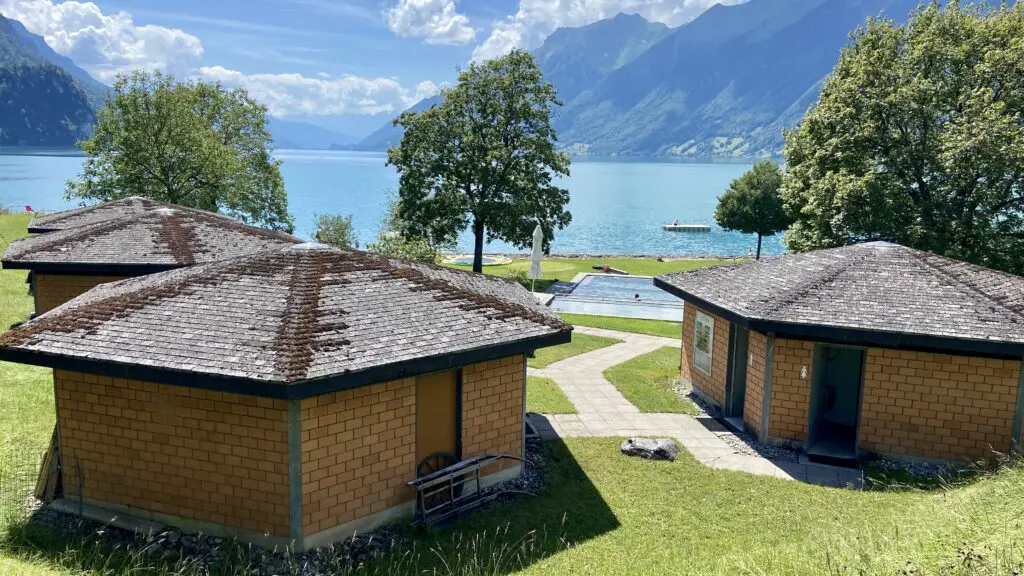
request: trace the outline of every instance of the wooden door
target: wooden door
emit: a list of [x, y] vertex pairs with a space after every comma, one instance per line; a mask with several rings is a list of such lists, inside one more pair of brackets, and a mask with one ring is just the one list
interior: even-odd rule
[[433, 454], [440, 452], [451, 454], [457, 461], [460, 457], [458, 447], [459, 420], [458, 407], [458, 379], [456, 370], [425, 375], [417, 377], [416, 404], [416, 446], [417, 464]]

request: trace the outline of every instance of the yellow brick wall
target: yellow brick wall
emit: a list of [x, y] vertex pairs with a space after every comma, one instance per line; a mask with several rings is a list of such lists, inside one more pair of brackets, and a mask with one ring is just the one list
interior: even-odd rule
[[[412, 501], [414, 493], [405, 483], [415, 478], [416, 456], [416, 378], [407, 378], [303, 400], [300, 405], [302, 429], [303, 526], [306, 536]], [[520, 355], [465, 366], [462, 377], [462, 457], [466, 458], [485, 453], [507, 453], [520, 456], [523, 437], [523, 391], [524, 357]]]
[[766, 355], [767, 349], [767, 336], [758, 332], [752, 331], [749, 334], [748, 346], [749, 362], [746, 369], [746, 383], [744, 403], [743, 419], [749, 430], [759, 433], [761, 428]]
[[370, 515], [412, 500], [415, 493], [404, 484], [415, 478], [416, 432], [416, 388], [415, 377], [323, 395], [301, 401], [303, 531], [308, 535]]
[[282, 536], [289, 535], [286, 406], [284, 401], [56, 370], [55, 378], [59, 407], [60, 436], [66, 497], [73, 499], [80, 493], [85, 498], [164, 514]]
[[[720, 406], [724, 405], [730, 323], [722, 318], [698, 308], [686, 301], [684, 311], [684, 320], [681, 353], [681, 377], [693, 384], [694, 388], [703, 393]], [[696, 314], [698, 310], [706, 314], [714, 319], [712, 352], [712, 368], [710, 376], [693, 366], [692, 360], [695, 331]]]
[[881, 453], [950, 460], [983, 457], [993, 449], [1002, 452], [1009, 450], [1021, 362], [876, 348], [868, 349], [859, 437], [860, 449]]
[[34, 282], [37, 306], [37, 313], [42, 314], [84, 293], [99, 284], [120, 280], [124, 277], [109, 276], [62, 275], [44, 274], [34, 274]]
[[[503, 453], [521, 457], [524, 428], [524, 388], [525, 356], [519, 355], [475, 364], [465, 367], [463, 373], [462, 398], [463, 419], [462, 428], [462, 458], [468, 458], [488, 453]], [[503, 467], [515, 466], [516, 462], [506, 462]], [[496, 470], [487, 469], [483, 473], [489, 473]]]
[[[768, 433], [769, 437], [801, 441], [806, 440], [807, 435], [811, 386], [813, 375], [812, 371], [814, 342], [782, 339], [776, 339], [774, 348]], [[806, 367], [806, 378], [800, 378], [801, 367]]]

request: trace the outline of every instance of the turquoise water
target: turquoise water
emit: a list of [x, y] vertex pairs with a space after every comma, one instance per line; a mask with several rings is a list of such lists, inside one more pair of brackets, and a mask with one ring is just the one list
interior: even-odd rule
[[[744, 255], [756, 245], [756, 236], [725, 232], [714, 225], [713, 213], [718, 197], [731, 181], [750, 167], [740, 163], [609, 162], [577, 161], [571, 166], [572, 175], [560, 183], [570, 190], [573, 222], [563, 231], [556, 231], [553, 253], [688, 255]], [[374, 238], [385, 211], [389, 191], [397, 189], [397, 177], [392, 169], [384, 166], [384, 154], [375, 153], [278, 150], [289, 199], [289, 206], [296, 219], [298, 235], [309, 237], [316, 212], [352, 213], [358, 237], [363, 244]], [[75, 206], [62, 199], [64, 181], [79, 174], [83, 158], [68, 151], [37, 151], [0, 152], [0, 206], [22, 211], [29, 204], [36, 210], [55, 211]], [[682, 223], [712, 224], [712, 233], [674, 233], [662, 231], [660, 225], [678, 218]], [[775, 255], [783, 250], [778, 237], [766, 238], [762, 252]], [[488, 252], [521, 251], [500, 242], [489, 243]], [[472, 238], [464, 234], [459, 249], [471, 251]]]

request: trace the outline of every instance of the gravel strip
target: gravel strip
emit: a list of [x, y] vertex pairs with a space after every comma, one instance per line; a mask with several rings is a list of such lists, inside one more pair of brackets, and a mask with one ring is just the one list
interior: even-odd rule
[[[736, 433], [729, 431], [716, 433], [716, 435], [732, 448], [738, 454], [763, 457], [774, 461], [795, 463], [799, 461], [800, 452], [793, 449], [761, 443], [754, 436], [747, 433]], [[717, 408], [706, 402], [702, 398], [680, 382], [676, 381], [672, 388], [674, 393], [681, 399], [691, 401], [697, 408], [698, 413], [697, 417], [707, 417], [721, 420], [721, 411]]]

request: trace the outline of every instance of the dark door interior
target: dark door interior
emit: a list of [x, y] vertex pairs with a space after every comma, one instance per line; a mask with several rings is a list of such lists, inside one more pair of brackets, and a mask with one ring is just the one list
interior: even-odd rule
[[856, 455], [856, 440], [863, 374], [864, 354], [862, 349], [820, 345], [816, 350], [813, 371], [813, 384], [808, 454], [843, 459], [854, 459]]
[[746, 382], [746, 374], [748, 355], [749, 330], [731, 323], [730, 331], [727, 374], [725, 412], [727, 417], [743, 417]]

